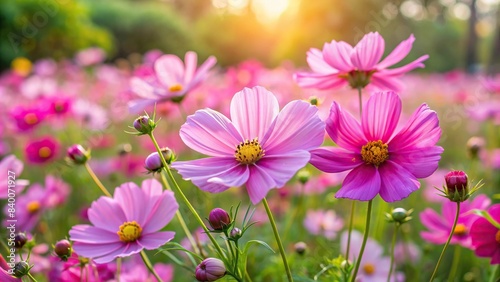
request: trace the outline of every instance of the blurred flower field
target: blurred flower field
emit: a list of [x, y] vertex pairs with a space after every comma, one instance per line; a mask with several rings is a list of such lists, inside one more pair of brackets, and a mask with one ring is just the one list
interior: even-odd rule
[[333, 38], [321, 47], [313, 46], [302, 56], [308, 66], [296, 66], [286, 59], [273, 68], [256, 58], [221, 66], [219, 57], [187, 50], [181, 57], [158, 49], [112, 61], [102, 47], [80, 49], [73, 57], [32, 59], [18, 55], [0, 76], [0, 150], [2, 242], [0, 264], [0, 281], [387, 281], [498, 281], [500, 277], [500, 128], [500, 75], [493, 73], [468, 73], [458, 69], [445, 72], [415, 72], [437, 58], [412, 48], [422, 38], [409, 33], [397, 44], [388, 43], [378, 32], [368, 32], [352, 44]]

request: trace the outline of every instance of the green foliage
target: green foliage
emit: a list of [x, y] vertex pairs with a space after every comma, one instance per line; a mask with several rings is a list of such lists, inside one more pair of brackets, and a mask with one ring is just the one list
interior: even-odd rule
[[87, 10], [79, 2], [72, 0], [12, 0], [0, 2], [0, 54], [0, 70], [8, 68], [14, 57], [25, 56], [32, 60], [47, 57], [57, 58], [71, 57], [79, 50], [94, 46], [98, 46], [106, 50], [111, 50], [111, 42], [108, 32], [96, 26], [90, 21]]

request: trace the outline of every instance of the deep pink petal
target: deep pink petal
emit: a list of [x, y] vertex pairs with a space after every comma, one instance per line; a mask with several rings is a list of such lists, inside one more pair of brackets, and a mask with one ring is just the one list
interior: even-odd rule
[[376, 66], [377, 69], [384, 69], [389, 67], [399, 62], [408, 55], [412, 48], [413, 43], [415, 39], [415, 38], [412, 33], [409, 38], [401, 42], [389, 55]]
[[266, 170], [257, 166], [250, 166], [250, 176], [246, 185], [246, 188], [250, 199], [254, 205], [260, 202], [267, 194], [271, 189], [275, 188], [279, 188], [277, 184], [274, 180], [271, 175], [268, 174]]
[[143, 236], [138, 240], [138, 244], [142, 246], [146, 249], [151, 250], [156, 249], [160, 247], [174, 238], [176, 232], [172, 232], [168, 231], [166, 232], [157, 232], [150, 234], [145, 235]]
[[409, 148], [409, 149], [430, 147], [435, 145], [438, 141], [441, 135], [441, 130], [439, 126], [439, 121], [436, 112], [431, 110], [426, 104], [422, 104], [412, 115], [404, 126], [394, 137], [389, 143], [389, 152], [395, 152], [400, 151]]
[[387, 161], [379, 167], [379, 171], [381, 180], [381, 184], [380, 195], [384, 201], [391, 202], [398, 201], [409, 196], [413, 192], [417, 190], [420, 186], [420, 183], [415, 176], [413, 176], [410, 172], [399, 165], [391, 161]]
[[[449, 231], [447, 232], [441, 232], [433, 230], [434, 231], [422, 231], [420, 234], [422, 238], [423, 239], [431, 243], [436, 244], [443, 244], [446, 242], [449, 235]], [[451, 229], [451, 227], [448, 228]]]
[[283, 154], [297, 150], [311, 150], [321, 145], [324, 139], [324, 131], [325, 125], [318, 116], [318, 108], [304, 101], [295, 100], [287, 104], [278, 115], [263, 139], [261, 144], [266, 154]]
[[349, 112], [343, 111], [341, 107], [334, 101], [330, 110], [330, 114], [326, 121], [326, 130], [331, 138], [338, 146], [350, 151], [355, 152], [361, 152], [361, 148], [368, 142], [364, 135], [360, 125]]
[[418, 68], [422, 68], [425, 66], [422, 62], [428, 59], [429, 57], [428, 55], [424, 55], [413, 61], [408, 64], [398, 68], [392, 69], [387, 69], [381, 70], [378, 72], [382, 75], [387, 76], [400, 76], [414, 69]]
[[111, 198], [102, 196], [97, 200], [92, 203], [91, 207], [88, 211], [89, 220], [94, 226], [111, 232], [117, 232], [120, 225], [127, 221], [126, 215], [119, 204]]
[[323, 74], [302, 72], [294, 73], [294, 78], [298, 85], [303, 88], [331, 89], [335, 88], [339, 88], [347, 84], [347, 80], [343, 78], [340, 78], [338, 73], [327, 74]]
[[321, 147], [311, 151], [311, 156], [310, 163], [317, 168], [322, 171], [330, 173], [336, 173], [341, 172], [352, 169], [364, 163], [363, 162], [359, 153], [353, 153], [337, 147]]
[[94, 244], [115, 243], [120, 241], [117, 233], [118, 229], [114, 232], [112, 232], [102, 229], [89, 225], [76, 225], [69, 231], [70, 239], [71, 241], [85, 243]]
[[437, 170], [439, 161], [444, 150], [442, 147], [436, 146], [431, 147], [423, 148], [408, 148], [401, 151], [398, 151], [390, 154], [390, 160], [398, 164], [413, 174], [417, 178], [425, 178], [433, 174]]
[[323, 57], [323, 54], [321, 50], [315, 48], [311, 48], [307, 53], [307, 61], [309, 66], [314, 72], [324, 74], [338, 73], [338, 70], [333, 67], [326, 62], [325, 61]]
[[154, 66], [155, 72], [160, 82], [165, 86], [170, 86], [176, 84], [182, 84], [184, 80], [184, 65], [181, 59], [177, 56], [168, 54], [169, 55], [164, 55], [159, 58], [155, 61]]
[[177, 202], [172, 191], [164, 191], [159, 198], [153, 197], [154, 201], [150, 200], [147, 204], [151, 207], [144, 221], [140, 223], [143, 229], [143, 234], [147, 234], [158, 231], [168, 224], [171, 221], [179, 207]]
[[243, 185], [249, 179], [249, 172], [247, 166], [239, 164], [233, 156], [228, 158], [207, 158], [190, 161], [178, 161], [173, 163], [172, 167], [176, 169], [181, 174], [185, 180], [190, 180], [202, 190], [214, 193], [221, 192], [231, 187], [235, 187]]
[[326, 62], [331, 66], [336, 69], [343, 72], [348, 72], [354, 69], [350, 59], [351, 54], [353, 51], [353, 47], [347, 43], [342, 41], [339, 42], [333, 41], [330, 43], [325, 43], [323, 47], [323, 57]]
[[144, 193], [134, 182], [128, 182], [121, 185], [115, 189], [113, 198], [119, 203], [121, 207], [125, 214], [127, 221], [135, 221], [141, 224], [145, 219], [145, 209], [143, 206], [148, 204], [148, 198], [147, 200]]
[[363, 37], [354, 48], [354, 50], [351, 54], [350, 59], [353, 66], [360, 70], [365, 71], [369, 71], [375, 69], [376, 65], [380, 60], [384, 52], [385, 46], [385, 42], [383, 38], [376, 32], [370, 32]]
[[347, 198], [355, 200], [366, 201], [371, 200], [379, 193], [381, 185], [381, 178], [377, 169], [372, 165], [363, 164], [353, 169], [346, 177], [343, 182], [342, 186], [335, 196], [337, 198]]
[[225, 157], [234, 155], [235, 148], [243, 139], [234, 126], [225, 116], [211, 109], [197, 110], [194, 115], [189, 116], [185, 124], [181, 126], [180, 133], [180, 137], [187, 146], [196, 151], [211, 156], [218, 156]]
[[398, 95], [395, 92], [389, 91], [387, 92], [377, 92], [371, 95], [363, 111], [362, 118], [362, 129], [367, 139], [375, 141], [380, 139], [383, 143], [387, 143], [395, 130], [398, 123], [402, 107], [402, 102]]
[[435, 232], [439, 230], [442, 230], [449, 231], [450, 227], [437, 212], [430, 208], [426, 208], [421, 214], [420, 212], [420, 219], [423, 225], [429, 230], [433, 232]]
[[233, 96], [230, 107], [231, 121], [242, 136], [244, 140], [251, 140], [257, 137], [261, 143], [265, 134], [271, 125], [273, 121], [279, 112], [279, 105], [277, 100], [273, 93], [260, 86], [258, 86], [251, 88], [245, 88]]
[[282, 187], [294, 176], [297, 171], [305, 166], [308, 162], [310, 158], [310, 152], [301, 150], [297, 151], [289, 152], [289, 154], [278, 155], [274, 155], [266, 156], [257, 162], [255, 166], [258, 166], [264, 170], [273, 178], [275, 182], [278, 187]]

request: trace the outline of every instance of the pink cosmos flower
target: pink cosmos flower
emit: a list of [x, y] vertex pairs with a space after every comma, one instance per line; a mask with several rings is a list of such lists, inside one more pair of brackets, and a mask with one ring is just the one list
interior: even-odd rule
[[172, 239], [175, 233], [158, 231], [171, 221], [178, 207], [172, 191], [162, 191], [162, 185], [154, 179], [147, 179], [142, 184], [142, 188], [131, 182], [123, 184], [114, 190], [114, 198], [102, 197], [92, 203], [91, 207], [88, 211], [89, 220], [94, 225], [76, 225], [69, 231], [70, 239], [74, 242], [73, 249], [80, 255], [94, 259], [96, 263], [107, 263], [118, 257], [124, 257], [138, 253], [144, 249], [156, 249]]
[[402, 106], [401, 100], [395, 92], [377, 92], [370, 97], [364, 109], [361, 124], [356, 121], [352, 115], [342, 109], [335, 101], [332, 106], [329, 117], [326, 121], [326, 131], [332, 139], [339, 147], [333, 147], [319, 148], [312, 151], [311, 164], [325, 172], [334, 173], [351, 170], [344, 180], [341, 189], [336, 193], [336, 197], [365, 201], [372, 200], [378, 193], [387, 203], [401, 200], [421, 186], [417, 178], [424, 178], [432, 174], [437, 168], [443, 148], [436, 145], [441, 135], [441, 131], [436, 113], [424, 103], [416, 110], [403, 127], [396, 133]]
[[28, 162], [34, 164], [42, 164], [50, 161], [55, 158], [59, 150], [60, 145], [57, 141], [51, 137], [43, 137], [43, 138], [33, 141], [25, 146], [25, 155]]
[[48, 275], [48, 281], [65, 282], [83, 281], [92, 282], [98, 282], [109, 281], [115, 277], [116, 267], [113, 263], [103, 264], [97, 264], [91, 259], [80, 257], [77, 253], [73, 252], [70, 258], [66, 262], [62, 262], [59, 258], [53, 257], [54, 259], [51, 270]]
[[22, 279], [11, 276], [9, 273], [10, 268], [3, 256], [0, 255], [0, 281], [5, 282], [22, 282]]
[[[421, 223], [429, 230], [421, 232], [421, 237], [428, 242], [435, 244], [444, 244], [448, 239], [455, 217], [457, 205], [455, 202], [445, 201], [442, 205], [442, 215], [437, 214], [435, 211], [429, 208], [425, 209], [420, 215]], [[468, 200], [461, 203], [460, 210], [460, 214], [450, 244], [458, 244], [464, 247], [471, 248], [472, 244], [470, 233], [472, 223], [479, 217], [470, 213], [471, 210], [476, 209], [484, 210], [490, 205], [491, 201], [486, 195], [479, 195], [473, 200]]]
[[211, 56], [197, 69], [197, 54], [194, 52], [186, 52], [184, 64], [181, 59], [174, 55], [163, 55], [154, 62], [155, 77], [133, 77], [130, 81], [131, 90], [140, 97], [140, 99], [129, 101], [129, 107], [132, 112], [136, 112], [141, 110], [156, 103], [170, 100], [181, 101], [186, 94], [201, 84], [201, 83], [207, 76], [209, 70], [215, 65], [216, 61], [215, 57]]
[[104, 61], [106, 57], [106, 53], [100, 48], [95, 47], [91, 48], [88, 48], [77, 53], [75, 57], [75, 60], [78, 65], [83, 66], [89, 66], [93, 65], [98, 64]]
[[27, 180], [19, 179], [19, 177], [24, 167], [23, 163], [13, 155], [8, 155], [0, 161], [0, 173], [5, 176], [0, 182], [1, 183], [0, 188], [0, 199], [4, 199], [8, 198], [9, 190], [8, 192], [9, 184], [8, 182], [9, 178], [8, 176], [12, 176], [11, 180], [15, 179], [16, 183], [15, 188], [15, 193], [20, 193], [29, 183]]
[[[472, 225], [470, 229], [470, 235], [475, 254], [479, 257], [491, 257], [491, 264], [500, 264], [500, 230], [484, 218], [478, 218]], [[497, 222], [500, 222], [500, 204], [496, 204], [491, 206], [488, 210], [488, 212], [493, 219]]]
[[343, 228], [344, 224], [343, 219], [336, 215], [335, 211], [331, 210], [319, 210], [315, 211], [310, 209], [307, 213], [303, 223], [305, 227], [311, 234], [316, 235], [321, 235], [325, 237], [330, 240], [332, 240], [336, 238], [339, 231]]
[[322, 51], [315, 48], [310, 49], [307, 54], [307, 61], [313, 73], [302, 72], [296, 73], [295, 79], [301, 87], [325, 89], [337, 88], [348, 84], [353, 88], [364, 87], [369, 84], [374, 87], [383, 90], [392, 90], [397, 91], [401, 90], [402, 86], [398, 78], [415, 68], [424, 67], [423, 63], [429, 56], [425, 55], [406, 65], [392, 69], [387, 68], [396, 64], [409, 54], [415, 39], [413, 35], [401, 43], [384, 59], [380, 61], [385, 49], [385, 41], [376, 31], [365, 35], [357, 45], [353, 47], [347, 43], [342, 41], [338, 42], [333, 40], [331, 43], [325, 43]]
[[[111, 280], [107, 282], [157, 282], [157, 279], [149, 271], [144, 264], [141, 258], [136, 254], [132, 259], [124, 263], [122, 267], [122, 271], [120, 274], [119, 280]], [[164, 282], [168, 282], [173, 281], [173, 277], [174, 269], [172, 265], [165, 264], [161, 263], [156, 263], [153, 267], [155, 271]]]
[[235, 94], [231, 102], [230, 111], [231, 120], [218, 112], [210, 109], [199, 110], [195, 114], [188, 117], [186, 123], [181, 127], [180, 135], [185, 144], [192, 149], [211, 157], [190, 161], [179, 161], [171, 164], [186, 180], [190, 180], [201, 189], [213, 193], [222, 192], [229, 188], [245, 185], [252, 203], [256, 204], [262, 200], [271, 189], [283, 187], [298, 170], [306, 165], [310, 158], [309, 150], [316, 148], [322, 143], [324, 134], [324, 125], [317, 115], [317, 108], [303, 101], [293, 101], [286, 105], [280, 113], [277, 98], [269, 91], [262, 87], [258, 86], [253, 88], [246, 88]]
[[45, 117], [45, 113], [39, 109], [34, 107], [29, 108], [21, 106], [17, 106], [11, 110], [10, 114], [11, 118], [15, 121], [18, 131], [22, 132], [30, 130], [34, 128], [42, 122]]
[[491, 93], [500, 93], [500, 76], [496, 76], [498, 77], [487, 77], [482, 80], [483, 84], [486, 90]]

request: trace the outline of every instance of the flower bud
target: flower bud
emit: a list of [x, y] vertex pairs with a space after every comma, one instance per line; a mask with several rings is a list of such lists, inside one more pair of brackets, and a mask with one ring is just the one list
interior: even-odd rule
[[159, 172], [162, 168], [163, 167], [161, 159], [158, 153], [156, 152], [149, 154], [145, 161], [145, 167], [148, 171], [153, 173], [155, 172]]
[[71, 243], [67, 240], [64, 239], [57, 242], [54, 246], [54, 251], [56, 255], [64, 261], [68, 261], [66, 260], [71, 256], [72, 252], [72, 248]]
[[77, 144], [75, 144], [68, 148], [67, 153], [67, 155], [71, 162], [75, 164], [85, 164], [90, 158], [90, 151], [84, 149], [81, 145]]
[[473, 159], [477, 159], [481, 150], [484, 148], [485, 142], [484, 138], [480, 137], [474, 137], [476, 136], [472, 137], [468, 140], [466, 145], [467, 147], [468, 155]]
[[298, 171], [300, 172], [297, 173], [297, 177], [300, 183], [305, 184], [307, 183], [311, 176], [310, 171], [306, 169], [305, 168]]
[[403, 208], [396, 208], [391, 211], [391, 213], [386, 213], [386, 217], [389, 222], [394, 222], [400, 225], [411, 220], [412, 219], [411, 214], [413, 211], [413, 209], [407, 210]]
[[31, 268], [27, 262], [25, 261], [20, 261], [15, 264], [13, 271], [13, 275], [18, 278], [20, 278], [28, 274]]
[[237, 240], [241, 238], [242, 236], [242, 230], [236, 227], [232, 229], [230, 233], [230, 238], [234, 240]]
[[171, 149], [167, 147], [165, 147], [160, 149], [167, 164], [171, 164], [175, 159], [175, 155]]
[[221, 231], [227, 229], [231, 223], [231, 220], [229, 214], [223, 209], [219, 208], [215, 208], [210, 212], [209, 217], [209, 222], [211, 226], [214, 230]]
[[21, 233], [16, 234], [14, 238], [14, 244], [15, 248], [20, 249], [27, 243], [28, 239], [25, 233], [19, 232]]
[[153, 119], [152, 120], [149, 116], [145, 115], [146, 116], [141, 116], [135, 119], [134, 123], [133, 121], [133, 126], [137, 131], [139, 135], [149, 134], [153, 132], [153, 131], [156, 126], [156, 124]]
[[307, 249], [307, 247], [306, 243], [302, 242], [297, 242], [294, 246], [295, 252], [300, 255], [303, 255]]
[[445, 189], [446, 195], [451, 201], [458, 202], [462, 202], [466, 200], [469, 196], [468, 178], [466, 173], [462, 171], [451, 171], [445, 175], [445, 179], [446, 185]]
[[195, 272], [195, 276], [198, 281], [215, 281], [223, 277], [226, 273], [226, 269], [224, 264], [221, 260], [214, 258], [207, 258], [200, 263], [196, 268]]

